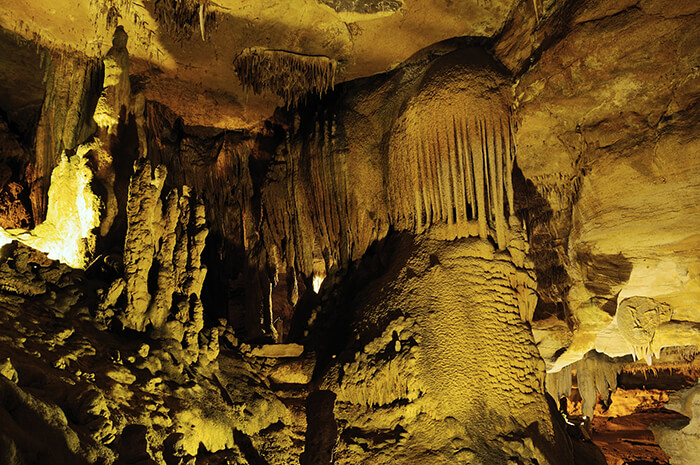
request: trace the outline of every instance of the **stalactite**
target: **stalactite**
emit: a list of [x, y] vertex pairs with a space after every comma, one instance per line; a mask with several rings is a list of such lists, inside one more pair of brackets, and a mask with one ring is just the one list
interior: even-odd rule
[[337, 67], [337, 61], [324, 56], [318, 56], [304, 55], [281, 50], [269, 50], [261, 48], [249, 48], [242, 51], [234, 61], [234, 69], [244, 87], [259, 95], [265, 91], [274, 93], [283, 98], [287, 105], [295, 106], [299, 103], [304, 101], [309, 93], [322, 96], [334, 87]]
[[617, 376], [621, 368], [612, 358], [592, 350], [584, 356], [584, 358], [575, 363], [564, 368], [560, 371], [555, 373], [548, 373], [546, 379], [546, 390], [553, 398], [558, 399], [562, 396], [570, 397], [572, 384], [572, 372], [575, 372], [579, 394], [582, 399], [582, 413], [590, 419], [593, 415], [598, 392], [603, 399], [604, 403], [609, 403], [610, 395], [617, 387]]
[[[406, 108], [395, 123], [389, 146], [389, 189], [394, 221], [398, 223], [400, 218], [414, 217], [408, 228], [419, 231], [431, 225], [444, 224], [453, 236], [464, 237], [477, 233], [482, 239], [491, 235], [501, 249], [508, 247], [508, 221], [505, 214], [512, 214], [512, 155], [514, 151], [510, 135], [506, 138], [503, 127], [510, 128], [510, 112], [507, 79], [494, 68], [488, 73], [473, 68], [467, 55], [481, 53], [472, 51], [453, 52], [437, 60], [425, 74], [418, 94], [408, 100]], [[490, 81], [490, 90], [484, 91], [478, 83]], [[426, 219], [422, 223], [422, 209], [418, 206], [422, 197]], [[421, 213], [408, 214], [414, 210]]]
[[[416, 164], [418, 171], [418, 180], [417, 193], [421, 199], [420, 226], [420, 231], [424, 230], [429, 223], [431, 222], [432, 214], [431, 204], [427, 194], [429, 192], [428, 187], [427, 171], [425, 163], [424, 155], [419, 144], [414, 147], [417, 154], [417, 159]], [[409, 159], [411, 149], [407, 148], [405, 155]], [[408, 175], [407, 171], [404, 170], [404, 176]]]
[[459, 124], [459, 132], [455, 134], [459, 139], [459, 143], [461, 148], [463, 161], [466, 167], [466, 183], [468, 210], [470, 213], [470, 217], [473, 221], [477, 217], [476, 204], [475, 180], [473, 160], [468, 132], [467, 120], [465, 117], [463, 124]]
[[209, 0], [156, 0], [154, 3], [154, 12], [156, 20], [177, 40], [182, 40], [189, 39], [195, 30], [199, 30], [202, 40], [205, 40], [205, 24], [209, 24], [209, 30], [216, 22], [216, 14], [209, 6]]
[[456, 118], [453, 114], [452, 124], [453, 148], [454, 177], [455, 183], [454, 189], [456, 201], [457, 221], [459, 226], [466, 225], [468, 218], [468, 202], [466, 198], [466, 188], [467, 176], [465, 170], [462, 145], [458, 131]]
[[475, 148], [472, 143], [473, 152], [471, 152], [473, 157], [475, 177], [476, 206], [479, 235], [482, 239], [486, 239], [487, 235], [487, 226], [486, 183], [483, 153], [480, 132], [480, 127], [478, 121], [474, 121], [476, 133], [472, 139], [474, 141], [478, 133], [479, 137], [479, 143]]
[[[423, 137], [418, 137], [419, 151], [419, 156], [422, 156], [425, 173], [427, 188], [426, 194], [430, 208], [430, 215], [428, 219], [428, 224], [431, 224], [435, 221], [437, 221], [438, 211], [438, 205], [436, 199], [436, 195], [437, 189], [435, 185], [433, 169], [431, 158]], [[407, 175], [410, 176], [410, 171], [407, 171]], [[391, 198], [395, 198], [392, 194]]]
[[[495, 188], [496, 194], [495, 210], [497, 234], [497, 242], [500, 248], [505, 248], [507, 245], [506, 233], [507, 235], [507, 224], [504, 213], [505, 197], [504, 199], [505, 178], [512, 178], [512, 172], [504, 172], [504, 166], [503, 159], [507, 150], [502, 147], [495, 155], [496, 161], [496, 177], [495, 175], [496, 184]], [[493, 146], [495, 151], [497, 145], [496, 124], [493, 127], [493, 134], [494, 142]], [[499, 124], [499, 127], [503, 125]]]
[[128, 36], [121, 25], [116, 30], [113, 37], [113, 45], [104, 58], [104, 79], [103, 88], [95, 109], [94, 119], [100, 128], [105, 128], [111, 135], [116, 135], [117, 125], [119, 124], [120, 114], [123, 107], [129, 114], [131, 92], [129, 78], [130, 63], [127, 48]]
[[292, 267], [306, 277], [316, 277], [325, 276], [328, 269], [355, 256], [358, 242], [363, 241], [356, 237], [364, 232], [354, 227], [352, 216], [357, 213], [349, 205], [347, 162], [343, 153], [336, 144], [336, 121], [332, 112], [313, 112], [313, 117], [301, 121], [303, 128], [295, 126], [294, 132], [288, 136], [284, 153], [284, 162], [278, 165], [280, 172], [271, 176], [276, 179], [286, 179], [285, 195], [281, 195], [274, 184], [268, 186], [263, 192], [263, 202], [268, 212], [269, 232], [272, 236], [268, 242], [273, 243], [288, 267]]
[[512, 175], [507, 174], [513, 172], [515, 150], [513, 136], [512, 125], [509, 123], [506, 127], [508, 131], [508, 139], [503, 141], [506, 164], [505, 178], [507, 198], [509, 209], [509, 216], [512, 217], [515, 215], [514, 206], [514, 191], [512, 179]]

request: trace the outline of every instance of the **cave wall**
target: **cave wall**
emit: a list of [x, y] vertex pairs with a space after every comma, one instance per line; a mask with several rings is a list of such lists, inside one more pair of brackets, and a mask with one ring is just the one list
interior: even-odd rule
[[[531, 197], [542, 203], [543, 214], [533, 218], [529, 231], [533, 255], [550, 258], [535, 260], [538, 271], [538, 293], [543, 300], [564, 302], [565, 306], [554, 312], [543, 306], [538, 318], [544, 319], [553, 314], [577, 327], [568, 352], [555, 367], [560, 368], [594, 347], [616, 357], [632, 351], [618, 336], [616, 310], [624, 299], [637, 296], [656, 299], [673, 307], [673, 320], [697, 323], [697, 274], [696, 215], [697, 140], [695, 136], [697, 77], [692, 64], [697, 62], [697, 8], [687, 4], [670, 6], [661, 1], [605, 3], [589, 2], [574, 6], [558, 20], [558, 33], [547, 31], [555, 26], [542, 25], [543, 33], [552, 42], [539, 56], [538, 60], [521, 76], [516, 85], [518, 167], [536, 190]], [[659, 335], [657, 344], [672, 346], [683, 342]]]

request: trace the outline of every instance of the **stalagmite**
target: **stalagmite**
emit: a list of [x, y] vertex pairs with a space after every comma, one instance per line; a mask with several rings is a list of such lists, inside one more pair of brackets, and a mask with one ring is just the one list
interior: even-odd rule
[[160, 247], [154, 258], [157, 270], [157, 288], [150, 303], [148, 311], [148, 318], [155, 328], [161, 328], [166, 321], [172, 304], [173, 291], [176, 282], [173, 258], [177, 240], [176, 228], [179, 215], [179, 198], [177, 191], [173, 190], [167, 196], [163, 218], [163, 232], [160, 239]]
[[46, 220], [30, 231], [22, 230], [4, 230], [0, 228], [0, 244], [16, 240], [47, 253], [50, 258], [59, 260], [76, 268], [83, 268], [94, 254], [96, 240], [95, 231], [100, 223], [100, 200], [92, 188], [94, 173], [90, 166], [92, 151], [96, 144], [85, 144], [78, 147], [75, 153], [70, 156], [64, 152], [58, 164], [52, 173], [48, 196], [48, 202]]
[[153, 263], [156, 246], [160, 238], [160, 232], [157, 228], [161, 219], [160, 204], [160, 196], [166, 174], [164, 169], [158, 168], [153, 173], [150, 164], [145, 158], [135, 161], [133, 175], [130, 182], [127, 206], [127, 231], [124, 252], [124, 267], [127, 297], [127, 306], [121, 319], [124, 326], [143, 332], [148, 321], [146, 315], [151, 298], [148, 286], [149, 273]]
[[[95, 174], [105, 192], [103, 196], [104, 210], [100, 231], [102, 237], [107, 235], [118, 213], [118, 205], [114, 190], [115, 179], [114, 160], [113, 152], [118, 152], [119, 148], [115, 146], [114, 141], [119, 123], [125, 123], [126, 118], [132, 109], [136, 111], [136, 120], [143, 116], [143, 108], [133, 108], [129, 74], [130, 64], [127, 46], [128, 37], [122, 26], [118, 26], [113, 35], [112, 45], [103, 60], [105, 76], [103, 82], [103, 87], [97, 102], [93, 118], [98, 127], [97, 135], [100, 145], [100, 149], [95, 151], [94, 158]], [[145, 138], [140, 138], [140, 149], [145, 150]]]
[[[208, 230], [206, 223], [204, 204], [193, 197], [186, 185], [179, 194], [176, 190], [169, 191], [164, 206], [160, 197], [167, 171], [161, 164], [152, 172], [150, 162], [142, 158], [135, 162], [133, 175], [130, 183], [127, 207], [127, 233], [124, 246], [124, 275], [126, 298], [126, 307], [122, 310], [116, 309], [116, 316], [124, 327], [142, 331], [151, 326], [150, 334], [152, 338], [173, 340], [182, 344], [184, 361], [191, 363], [198, 361], [200, 332], [203, 328], [203, 310], [200, 295], [207, 269], [200, 261]], [[206, 347], [216, 343], [208, 338]], [[110, 294], [110, 301], [116, 301], [116, 297]]]

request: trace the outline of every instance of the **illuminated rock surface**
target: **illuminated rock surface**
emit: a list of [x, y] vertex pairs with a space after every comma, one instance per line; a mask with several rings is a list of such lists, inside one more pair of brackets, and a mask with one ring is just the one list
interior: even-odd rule
[[249, 2], [236, 0], [74, 1], [3, 0], [0, 19], [0, 464], [372, 464], [589, 465], [694, 464], [700, 456], [697, 385], [700, 371], [700, 149], [698, 126], [700, 5], [668, 0], [420, 0], [304, 0]]

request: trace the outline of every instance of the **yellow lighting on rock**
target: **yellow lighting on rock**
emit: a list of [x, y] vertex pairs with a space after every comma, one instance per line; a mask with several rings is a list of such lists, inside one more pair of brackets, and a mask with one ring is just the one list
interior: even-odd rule
[[315, 293], [318, 293], [323, 282], [325, 278], [325, 275], [319, 275], [317, 274], [313, 276], [312, 283], [313, 289]]
[[93, 173], [88, 164], [88, 154], [93, 147], [90, 143], [78, 147], [75, 155], [68, 157], [64, 152], [58, 165], [52, 173], [48, 196], [48, 203], [46, 220], [31, 231], [18, 229], [6, 230], [0, 229], [0, 246], [15, 240], [47, 253], [49, 258], [61, 261], [75, 268], [84, 268], [91, 252], [94, 248], [95, 237], [93, 231], [100, 224], [100, 201], [91, 188]]

